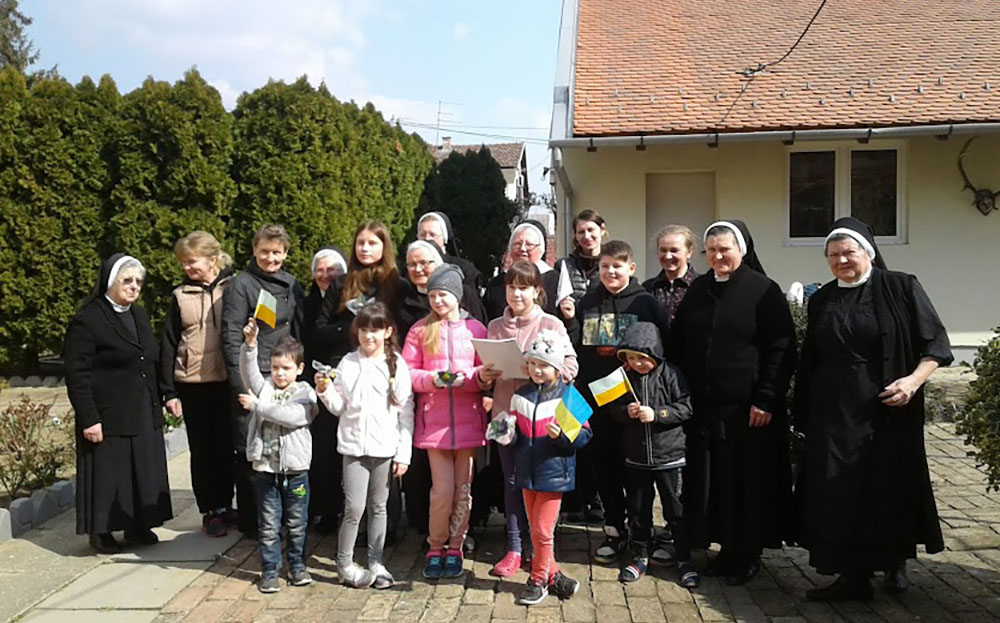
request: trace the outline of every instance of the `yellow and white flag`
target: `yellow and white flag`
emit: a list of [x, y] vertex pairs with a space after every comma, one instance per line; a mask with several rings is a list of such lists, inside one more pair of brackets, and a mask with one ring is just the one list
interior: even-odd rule
[[589, 383], [588, 387], [592, 393], [598, 406], [602, 406], [611, 402], [630, 392], [634, 395], [634, 391], [623, 367], [619, 367], [607, 376]]
[[273, 329], [276, 328], [277, 302], [276, 298], [271, 294], [265, 290], [261, 289], [256, 306], [254, 314], [254, 318], [259, 319]]

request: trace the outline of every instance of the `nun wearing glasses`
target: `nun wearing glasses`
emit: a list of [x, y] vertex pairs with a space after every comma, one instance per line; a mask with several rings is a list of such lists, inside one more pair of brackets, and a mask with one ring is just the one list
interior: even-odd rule
[[923, 435], [925, 381], [940, 366], [948, 366], [953, 359], [947, 332], [926, 293], [915, 276], [888, 270], [867, 224], [850, 216], [836, 221], [825, 242], [825, 256], [833, 278], [809, 299], [807, 327], [796, 385], [794, 412], [796, 428], [806, 434], [805, 466], [796, 495], [801, 508], [800, 540], [810, 553], [809, 563], [821, 574], [839, 574], [832, 584], [807, 591], [808, 600], [872, 600], [871, 575], [882, 570], [885, 590], [898, 594], [908, 590], [905, 561], [916, 556], [916, 544], [923, 544], [929, 554], [943, 550], [943, 539], [930, 481]]
[[173, 517], [162, 428], [164, 420], [157, 380], [158, 344], [145, 311], [137, 305], [146, 269], [132, 256], [115, 254], [102, 263], [94, 290], [84, 301], [68, 327], [64, 346], [67, 392], [75, 413], [76, 433], [77, 477], [76, 499], [77, 533], [89, 535], [90, 545], [97, 553], [110, 554], [122, 551], [123, 546], [112, 533], [124, 531], [124, 545], [151, 545], [159, 540], [153, 529]]
[[762, 547], [780, 547], [787, 526], [791, 492], [791, 475], [788, 461], [785, 395], [794, 368], [795, 354], [794, 323], [780, 287], [765, 274], [747, 226], [740, 220], [714, 222], [704, 234], [704, 246], [711, 271], [694, 279], [678, 308], [669, 333], [667, 354], [683, 371], [689, 381], [695, 416], [686, 423], [687, 451], [682, 500], [696, 547], [718, 542], [722, 549], [703, 572], [709, 576], [721, 576], [728, 585], [743, 585], [759, 572]]

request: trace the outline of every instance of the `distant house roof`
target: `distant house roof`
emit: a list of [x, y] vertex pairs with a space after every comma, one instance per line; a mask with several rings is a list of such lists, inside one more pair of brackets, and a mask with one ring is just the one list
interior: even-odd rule
[[[496, 160], [502, 169], [517, 169], [520, 165], [521, 156], [524, 150], [524, 142], [508, 143], [485, 144], [494, 159]], [[437, 163], [443, 162], [452, 152], [463, 154], [469, 151], [479, 151], [484, 144], [466, 145], [452, 145], [447, 138], [442, 146], [429, 146], [428, 148]], [[513, 181], [513, 176], [507, 182]]]
[[820, 4], [819, 0], [786, 0], [778, 3], [755, 0], [630, 0], [579, 0], [572, 105], [572, 132], [574, 136], [656, 135], [769, 130], [846, 128], [1000, 121], [1000, 4], [995, 0], [944, 1], [938, 0], [840, 0], [828, 3], [796, 49], [782, 63], [756, 75], [736, 104], [747, 77], [739, 72], [779, 59], [795, 42]]

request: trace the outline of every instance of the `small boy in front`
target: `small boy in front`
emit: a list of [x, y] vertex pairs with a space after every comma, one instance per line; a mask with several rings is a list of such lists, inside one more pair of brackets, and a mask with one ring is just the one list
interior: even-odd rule
[[310, 385], [295, 380], [304, 370], [302, 344], [290, 336], [282, 337], [270, 351], [270, 378], [265, 379], [257, 364], [257, 345], [259, 330], [256, 319], [251, 317], [243, 330], [245, 340], [240, 352], [239, 368], [241, 380], [250, 393], [239, 393], [238, 401], [250, 414], [246, 456], [254, 471], [259, 529], [259, 545], [262, 573], [259, 589], [262, 593], [278, 592], [278, 571], [281, 565], [281, 533], [287, 531], [288, 546], [289, 584], [300, 587], [313, 581], [305, 566], [305, 546], [309, 493], [308, 472], [312, 456], [312, 441], [309, 425], [318, 412], [317, 397]]
[[628, 502], [630, 554], [628, 561], [621, 569], [618, 580], [628, 583], [638, 580], [647, 571], [650, 544], [653, 533], [653, 503], [656, 488], [661, 491], [664, 512], [673, 535], [680, 585], [686, 588], [697, 588], [701, 580], [691, 563], [691, 543], [680, 497], [682, 468], [685, 464], [685, 437], [683, 423], [692, 417], [692, 405], [686, 381], [680, 371], [665, 361], [660, 331], [653, 323], [640, 322], [628, 328], [617, 350], [618, 358], [625, 363], [626, 372], [636, 395], [613, 402], [612, 416], [623, 428], [622, 445], [625, 461], [625, 478]]
[[[602, 245], [599, 260], [600, 285], [584, 295], [567, 316], [567, 329], [577, 353], [580, 372], [576, 385], [582, 387], [611, 373], [621, 365], [617, 357], [617, 347], [629, 327], [639, 322], [651, 322], [664, 332], [668, 322], [665, 311], [654, 296], [645, 291], [634, 277], [636, 270], [633, 251], [628, 243], [615, 240]], [[612, 404], [599, 407], [591, 401], [594, 413], [590, 421], [593, 428], [593, 441], [582, 453], [580, 469], [592, 469], [605, 512], [604, 539], [593, 555], [593, 561], [603, 564], [612, 564], [618, 561], [625, 543], [625, 529], [624, 460], [621, 449], [622, 425], [606, 415]], [[583, 393], [591, 400], [589, 392]]]

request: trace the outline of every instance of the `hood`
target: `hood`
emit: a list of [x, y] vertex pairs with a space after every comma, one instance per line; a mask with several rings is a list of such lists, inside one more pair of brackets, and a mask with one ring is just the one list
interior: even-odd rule
[[646, 291], [634, 276], [631, 277], [627, 286], [620, 292], [616, 294], [610, 293], [602, 284], [601, 291], [604, 299], [616, 299], [620, 300], [630, 298]]
[[624, 359], [622, 351], [632, 351], [641, 353], [654, 359], [659, 363], [664, 362], [664, 350], [660, 332], [655, 324], [648, 322], [637, 322], [626, 330], [623, 338], [617, 347], [619, 359]]

